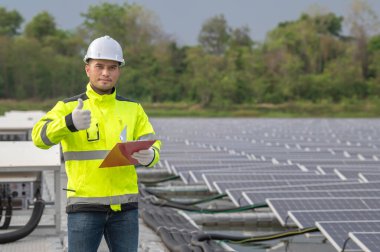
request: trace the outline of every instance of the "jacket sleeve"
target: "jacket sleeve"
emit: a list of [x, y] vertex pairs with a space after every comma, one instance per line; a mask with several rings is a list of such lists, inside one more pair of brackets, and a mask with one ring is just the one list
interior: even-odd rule
[[158, 141], [153, 128], [150, 122], [149, 121], [148, 117], [140, 104], [138, 104], [137, 118], [136, 123], [134, 135], [134, 139], [139, 140], [157, 140], [152, 147], [153, 147], [154, 153], [154, 157], [153, 161], [149, 164], [148, 163], [147, 167], [152, 167], [159, 161], [160, 157], [161, 140]]
[[59, 101], [52, 110], [51, 110], [34, 125], [32, 132], [32, 139], [34, 144], [38, 147], [43, 149], [47, 149], [54, 145], [59, 143], [66, 135], [75, 130], [75, 126], [73, 129], [72, 117], [71, 116], [71, 111], [66, 112], [66, 107], [64, 102]]

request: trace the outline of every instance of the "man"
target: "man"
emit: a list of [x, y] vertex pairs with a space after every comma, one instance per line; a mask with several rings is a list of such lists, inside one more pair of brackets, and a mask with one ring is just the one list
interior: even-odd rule
[[[137, 251], [138, 243], [138, 193], [137, 176], [133, 165], [108, 168], [99, 168], [105, 156], [121, 140], [139, 140], [154, 139], [154, 131], [141, 105], [117, 95], [115, 87], [120, 75], [121, 67], [125, 64], [121, 47], [117, 41], [108, 36], [104, 36], [96, 39], [89, 45], [86, 56], [84, 57], [86, 74], [89, 78], [86, 92], [59, 102], [34, 126], [32, 134], [33, 142], [37, 147], [46, 149], [56, 144], [61, 143], [68, 180], [66, 191], [67, 191], [68, 235], [68, 244], [69, 252], [86, 252], [97, 251], [103, 235], [111, 252]], [[156, 141], [150, 149], [133, 153], [132, 155], [142, 166], [153, 167], [159, 160], [160, 141]]]

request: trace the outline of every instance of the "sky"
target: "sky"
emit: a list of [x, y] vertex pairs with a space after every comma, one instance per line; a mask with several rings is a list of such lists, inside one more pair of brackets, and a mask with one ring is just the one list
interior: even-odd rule
[[[248, 26], [251, 31], [251, 38], [256, 41], [264, 41], [267, 32], [275, 28], [279, 22], [294, 20], [298, 19], [302, 13], [310, 10], [312, 6], [319, 6], [332, 12], [340, 16], [346, 16], [349, 11], [351, 0], [127, 0], [108, 0], [109, 3], [121, 4], [126, 2], [131, 3], [136, 3], [155, 13], [157, 17], [162, 30], [176, 40], [179, 44], [188, 45], [193, 45], [197, 44], [197, 39], [203, 23], [207, 20], [217, 15], [223, 14], [226, 19], [229, 26], [233, 28]], [[0, 0], [0, 6], [5, 7], [8, 11], [16, 10], [22, 15], [25, 20], [24, 24], [31, 20], [35, 15], [43, 11], [49, 12], [55, 19], [58, 28], [66, 30], [73, 30], [84, 21], [80, 14], [86, 13], [90, 5], [97, 5], [106, 1], [102, 0]], [[367, 2], [380, 17], [380, 0], [367, 0]]]

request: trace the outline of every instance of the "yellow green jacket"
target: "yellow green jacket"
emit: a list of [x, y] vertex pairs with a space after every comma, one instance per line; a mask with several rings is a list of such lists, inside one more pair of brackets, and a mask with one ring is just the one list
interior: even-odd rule
[[[116, 143], [121, 142], [121, 134], [126, 127], [126, 141], [136, 140], [155, 139], [155, 132], [145, 112], [140, 104], [116, 95], [116, 89], [111, 95], [99, 95], [88, 85], [85, 93], [58, 102], [34, 127], [32, 133], [32, 138], [35, 145], [40, 148], [47, 149], [56, 144], [61, 143], [65, 166], [68, 179], [67, 189], [68, 204], [90, 203], [118, 206], [125, 203], [137, 202], [138, 188], [136, 171], [134, 165], [108, 168], [98, 168], [104, 158]], [[76, 130], [72, 120], [72, 112], [78, 105], [78, 98], [82, 98], [84, 106], [83, 110], [91, 110], [91, 127], [86, 130]], [[159, 160], [160, 141], [156, 141], [153, 146], [155, 154], [154, 160], [147, 167], [153, 167]]]

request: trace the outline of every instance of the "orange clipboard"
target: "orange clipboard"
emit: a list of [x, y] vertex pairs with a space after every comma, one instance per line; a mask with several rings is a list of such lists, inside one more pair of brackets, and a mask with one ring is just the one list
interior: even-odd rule
[[138, 162], [137, 160], [131, 157], [132, 154], [140, 150], [148, 149], [153, 145], [156, 140], [142, 140], [138, 141], [132, 141], [121, 143], [117, 143], [105, 158], [99, 167], [99, 168], [103, 168], [119, 166], [135, 165], [139, 163]]

